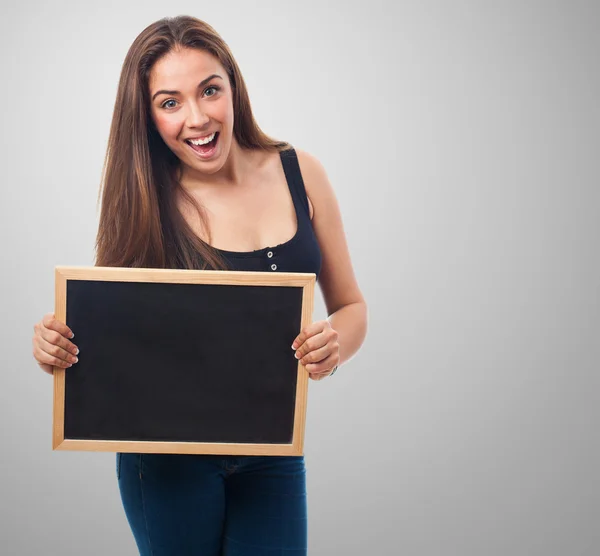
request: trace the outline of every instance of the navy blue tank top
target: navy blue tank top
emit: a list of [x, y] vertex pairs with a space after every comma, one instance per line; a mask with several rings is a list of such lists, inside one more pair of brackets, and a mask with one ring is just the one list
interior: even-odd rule
[[297, 224], [296, 234], [287, 242], [274, 246], [268, 246], [257, 250], [246, 252], [240, 252], [216, 249], [227, 261], [231, 265], [231, 270], [277, 272], [296, 272], [315, 273], [318, 279], [321, 268], [321, 251], [310, 220], [308, 200], [298, 161], [297, 154], [293, 148], [289, 150], [280, 152], [280, 157], [295, 209]]

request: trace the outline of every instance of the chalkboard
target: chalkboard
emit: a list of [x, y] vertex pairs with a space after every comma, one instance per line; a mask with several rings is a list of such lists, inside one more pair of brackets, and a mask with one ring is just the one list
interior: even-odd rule
[[295, 357], [291, 342], [312, 319], [315, 275], [307, 273], [280, 273], [86, 267], [55, 267], [55, 316], [75, 332], [74, 343], [80, 348], [79, 362], [67, 369], [54, 368], [54, 400], [53, 449], [151, 453], [195, 453], [251, 455], [302, 455], [309, 374]]

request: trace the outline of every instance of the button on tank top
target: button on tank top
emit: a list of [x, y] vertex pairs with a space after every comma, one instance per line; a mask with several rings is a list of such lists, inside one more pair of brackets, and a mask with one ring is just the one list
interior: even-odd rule
[[289, 240], [276, 246], [268, 246], [257, 250], [246, 252], [240, 252], [216, 249], [228, 262], [232, 270], [249, 271], [280, 272], [296, 272], [315, 273], [318, 279], [320, 273], [322, 261], [320, 248], [312, 226], [307, 196], [298, 161], [297, 154], [294, 149], [280, 152], [280, 157], [295, 209], [297, 224], [296, 234]]

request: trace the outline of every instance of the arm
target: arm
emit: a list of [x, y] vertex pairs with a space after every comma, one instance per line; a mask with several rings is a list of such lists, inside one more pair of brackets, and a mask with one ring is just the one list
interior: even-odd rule
[[[304, 151], [296, 149], [303, 179], [310, 202], [313, 208], [312, 224], [322, 253], [322, 266], [319, 278], [319, 283], [327, 309], [329, 326], [337, 333], [337, 342], [339, 350], [339, 365], [351, 359], [361, 346], [365, 338], [367, 330], [367, 306], [356, 280], [345, 235], [340, 209], [332, 186], [322, 165], [315, 157]], [[298, 338], [300, 355], [303, 359], [310, 351], [305, 344], [300, 345], [310, 336], [301, 334]]]

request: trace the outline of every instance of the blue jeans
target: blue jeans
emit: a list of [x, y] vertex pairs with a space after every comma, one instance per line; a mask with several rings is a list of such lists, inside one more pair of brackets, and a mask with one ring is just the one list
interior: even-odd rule
[[117, 474], [123, 506], [141, 556], [265, 556], [270, 555], [305, 556], [307, 552], [307, 511], [305, 465], [304, 456], [227, 456], [117, 453]]

